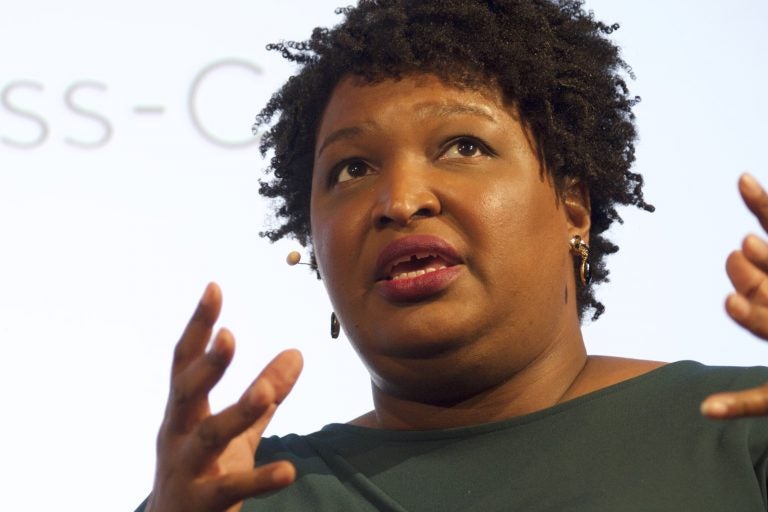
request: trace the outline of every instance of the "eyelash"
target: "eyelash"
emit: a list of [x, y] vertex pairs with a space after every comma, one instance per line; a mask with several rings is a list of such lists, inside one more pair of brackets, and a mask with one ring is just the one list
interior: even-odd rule
[[340, 179], [343, 171], [351, 166], [358, 165], [364, 166], [365, 168], [366, 174], [358, 177], [364, 177], [367, 173], [367, 172], [370, 167], [363, 159], [357, 158], [352, 158], [343, 161], [334, 167], [330, 175], [330, 184], [332, 185], [355, 179], [351, 174], [349, 178], [344, 179]]
[[473, 156], [461, 155], [462, 157], [469, 158], [473, 158], [477, 156], [496, 156], [496, 153], [482, 140], [474, 136], [460, 136], [450, 140], [444, 145], [440, 155], [444, 157], [452, 147], [465, 143], [475, 146], [475, 151], [479, 151], [480, 155]]
[[[364, 159], [358, 158], [350, 158], [341, 162], [334, 167], [329, 175], [329, 181], [331, 186], [348, 181], [367, 176], [371, 167]], [[461, 155], [455, 158], [476, 158], [479, 156], [495, 156], [496, 154], [487, 144], [478, 138], [473, 136], [460, 136], [451, 139], [447, 143], [443, 145], [439, 155], [440, 159], [444, 158], [450, 149], [463, 143], [474, 145], [474, 153], [479, 151], [480, 155]], [[345, 179], [340, 179], [343, 172], [348, 168], [355, 165], [363, 165], [365, 174], [356, 177], [351, 175]]]

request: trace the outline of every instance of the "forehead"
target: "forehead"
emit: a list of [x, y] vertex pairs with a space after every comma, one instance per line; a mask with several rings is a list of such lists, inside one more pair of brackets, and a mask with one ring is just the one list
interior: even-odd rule
[[515, 106], [506, 103], [500, 89], [494, 86], [473, 86], [449, 83], [431, 73], [370, 81], [358, 76], [346, 76], [336, 85], [324, 110], [318, 126], [317, 149], [323, 144], [323, 135], [327, 135], [329, 131], [353, 127], [362, 128], [394, 113], [407, 114], [410, 119], [432, 119], [460, 115], [484, 117], [491, 121], [497, 121], [504, 117], [518, 118]]
[[506, 126], [513, 132], [519, 132], [532, 149], [536, 146], [530, 131], [520, 117], [516, 105], [505, 99], [500, 88], [494, 85], [468, 85], [461, 83], [450, 83], [433, 74], [411, 74], [396, 78], [389, 78], [372, 81], [358, 76], [345, 76], [335, 87], [321, 117], [316, 133], [314, 153], [315, 160], [320, 157], [326, 147], [340, 140], [350, 139], [370, 133], [379, 136], [383, 134], [405, 133], [417, 126], [435, 126], [443, 122], [484, 122], [489, 125]]
[[[328, 106], [336, 102], [348, 103], [356, 98], [369, 99], [365, 96], [380, 94], [383, 90], [401, 97], [417, 96], [426, 94], [433, 96], [435, 101], [448, 101], [452, 98], [462, 98], [463, 102], [473, 97], [477, 100], [492, 104], [498, 107], [504, 107], [503, 96], [499, 87], [494, 84], [483, 84], [478, 81], [464, 82], [446, 80], [434, 74], [428, 73], [422, 74], [408, 74], [398, 77], [387, 77], [371, 80], [355, 75], [348, 75], [342, 78], [332, 91]], [[392, 96], [379, 96], [379, 100], [389, 100]]]

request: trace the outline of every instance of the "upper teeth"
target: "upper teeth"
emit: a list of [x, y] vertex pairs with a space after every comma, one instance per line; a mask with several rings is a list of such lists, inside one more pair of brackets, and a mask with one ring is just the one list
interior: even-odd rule
[[437, 258], [437, 253], [432, 253], [425, 252], [423, 253], [418, 253], [401, 257], [393, 262], [390, 267], [390, 274], [395, 266], [401, 263], [409, 262], [413, 259], [422, 259], [426, 258], [431, 257]]
[[392, 276], [392, 280], [397, 280], [407, 278], [411, 278], [426, 274], [427, 273], [442, 269], [447, 267], [444, 265], [440, 265], [436, 267], [427, 267], [426, 269], [422, 269], [410, 272], [406, 272], [398, 274]]

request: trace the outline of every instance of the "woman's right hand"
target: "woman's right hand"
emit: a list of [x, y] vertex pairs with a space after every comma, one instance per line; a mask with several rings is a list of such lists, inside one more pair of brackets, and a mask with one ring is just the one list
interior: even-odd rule
[[210, 348], [206, 349], [221, 308], [222, 296], [218, 286], [212, 283], [207, 287], [195, 312], [175, 348], [172, 367], [170, 391], [165, 414], [157, 439], [157, 466], [153, 489], [144, 512], [231, 512], [239, 510], [244, 499], [291, 484], [295, 478], [295, 469], [287, 460], [254, 468], [254, 455], [262, 435], [278, 406], [290, 392], [302, 368], [301, 354], [295, 350], [284, 351], [272, 360], [246, 390], [238, 401], [217, 414], [211, 414], [208, 397], [210, 391], [223, 375], [234, 355], [234, 338], [229, 331], [222, 329], [216, 334]]

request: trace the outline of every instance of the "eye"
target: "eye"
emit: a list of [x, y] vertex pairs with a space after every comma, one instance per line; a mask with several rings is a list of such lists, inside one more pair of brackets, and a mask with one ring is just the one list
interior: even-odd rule
[[361, 160], [353, 160], [349, 161], [343, 162], [337, 166], [335, 171], [333, 174], [335, 183], [340, 183], [370, 175], [373, 170], [368, 164]]
[[474, 158], [488, 156], [493, 154], [485, 144], [473, 138], [465, 137], [464, 137], [451, 141], [441, 155], [441, 158]]

